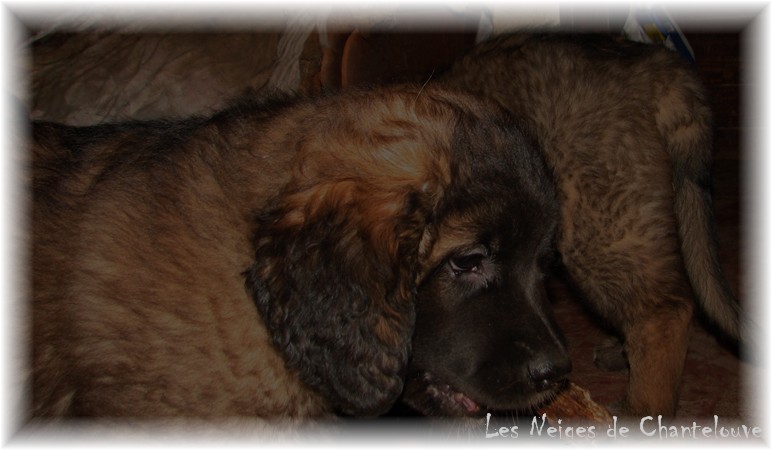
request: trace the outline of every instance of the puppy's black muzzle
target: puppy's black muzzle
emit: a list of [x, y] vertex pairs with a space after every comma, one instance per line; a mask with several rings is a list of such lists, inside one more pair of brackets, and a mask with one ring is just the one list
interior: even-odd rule
[[[434, 309], [434, 314], [419, 310], [411, 369], [413, 373], [429, 374], [421, 379], [439, 387], [444, 404], [456, 396], [468, 405], [470, 399], [483, 410], [526, 410], [545, 400], [562, 386], [572, 366], [565, 347], [563, 338], [552, 318], [546, 299], [541, 293], [524, 302], [523, 297], [512, 297], [510, 289], [488, 289], [465, 301], [453, 310]], [[408, 397], [421, 390], [407, 387]], [[471, 411], [478, 412], [476, 408], [466, 408]]]

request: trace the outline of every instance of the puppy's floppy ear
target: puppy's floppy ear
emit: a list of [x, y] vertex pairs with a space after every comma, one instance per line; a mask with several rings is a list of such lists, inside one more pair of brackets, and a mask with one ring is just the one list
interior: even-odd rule
[[352, 415], [376, 415], [388, 409], [401, 392], [414, 323], [414, 298], [419, 246], [431, 209], [427, 204], [427, 185], [406, 182], [411, 177], [395, 177], [383, 168], [347, 168], [335, 163], [330, 171], [305, 168], [274, 202], [259, 216], [255, 239], [255, 262], [247, 271], [247, 284], [277, 347], [283, 354], [288, 366], [298, 371], [302, 379], [328, 399], [337, 412]]

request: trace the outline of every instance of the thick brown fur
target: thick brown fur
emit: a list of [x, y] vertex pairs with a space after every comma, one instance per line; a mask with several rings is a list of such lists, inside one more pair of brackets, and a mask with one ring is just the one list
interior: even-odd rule
[[[497, 106], [438, 88], [407, 86], [320, 98], [238, 105], [214, 116], [175, 122], [143, 122], [80, 128], [40, 123], [33, 126], [32, 229], [32, 416], [201, 417], [257, 416], [266, 418], [380, 414], [401, 394], [413, 334], [416, 296], [454, 253], [480, 243], [479, 224], [518, 223], [511, 210], [526, 209], [538, 231], [541, 252], [548, 252], [557, 221], [556, 199], [539, 154]], [[503, 236], [516, 247], [515, 236]]]
[[479, 45], [458, 61], [440, 83], [491, 98], [525, 121], [536, 137], [555, 176], [562, 209], [558, 248], [567, 272], [592, 308], [621, 335], [631, 374], [625, 407], [630, 414], [673, 414], [688, 343], [695, 294], [699, 307], [731, 338], [743, 337], [738, 304], [722, 276], [717, 257], [710, 191], [711, 145], [711, 115], [702, 86], [693, 70], [674, 53], [660, 47], [632, 43], [606, 37], [551, 35], [504, 35]]

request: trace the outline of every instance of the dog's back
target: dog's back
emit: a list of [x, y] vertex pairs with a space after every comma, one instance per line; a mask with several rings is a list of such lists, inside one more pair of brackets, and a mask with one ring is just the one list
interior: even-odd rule
[[[324, 407], [286, 369], [280, 355], [271, 349], [270, 339], [244, 288], [241, 272], [251, 263], [250, 218], [240, 201], [247, 191], [257, 206], [274, 193], [267, 188], [262, 191], [256, 176], [251, 189], [240, 185], [245, 175], [232, 157], [240, 151], [237, 132], [229, 134], [227, 144], [217, 130], [225, 124], [213, 119], [207, 124], [201, 118], [178, 122], [149, 122], [79, 128], [41, 123], [33, 125], [32, 176], [33, 412], [34, 416], [85, 415], [173, 416], [258, 415], [292, 410], [299, 414], [318, 414]], [[229, 341], [254, 350], [250, 352], [229, 352]], [[250, 121], [259, 136], [261, 120]], [[197, 345], [189, 345], [192, 336], [203, 336]], [[252, 386], [265, 386], [258, 399]], [[290, 158], [275, 154], [275, 165]], [[282, 380], [273, 387], [264, 380]], [[231, 394], [215, 395], [222, 388]]]

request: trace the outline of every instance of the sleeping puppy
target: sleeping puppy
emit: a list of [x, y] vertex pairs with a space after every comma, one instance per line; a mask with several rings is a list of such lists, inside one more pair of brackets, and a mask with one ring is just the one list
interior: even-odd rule
[[[378, 415], [390, 407], [402, 392], [418, 303], [426, 318], [489, 304], [485, 313], [451, 318], [483, 342], [490, 322], [509, 316], [508, 329], [488, 354], [464, 358], [451, 361], [452, 370], [478, 374], [481, 382], [496, 383], [496, 398], [480, 398], [507, 409], [557, 388], [568, 367], [564, 348], [547, 311], [541, 285], [541, 259], [550, 256], [558, 214], [555, 192], [538, 151], [495, 105], [439, 88], [404, 86], [313, 99], [240, 104], [211, 117], [172, 122], [141, 122], [78, 128], [35, 123], [30, 151], [32, 158], [32, 415], [36, 417], [253, 417], [270, 418]], [[465, 344], [452, 336], [427, 330], [416, 337], [420, 343], [436, 341], [435, 347]], [[521, 326], [533, 331], [532, 338], [515, 331]], [[527, 363], [528, 371], [510, 365], [514, 360]], [[431, 360], [434, 355], [419, 353], [415, 361]]]
[[[624, 406], [633, 415], [671, 415], [675, 412], [681, 375], [687, 349], [695, 297], [700, 308], [731, 338], [748, 340], [751, 330], [741, 323], [738, 305], [721, 272], [717, 257], [710, 191], [711, 147], [711, 116], [703, 89], [694, 72], [673, 53], [662, 48], [602, 37], [553, 35], [504, 35], [483, 43], [458, 60], [438, 83], [493, 99], [525, 122], [537, 139], [556, 181], [561, 209], [561, 224], [556, 241], [562, 264], [590, 307], [619, 334], [623, 343], [612, 356], [629, 364], [629, 385]], [[506, 324], [522, 312], [516, 307], [498, 312]], [[454, 352], [448, 347], [419, 349], [415, 352]], [[471, 339], [479, 339], [479, 330], [469, 333]]]

